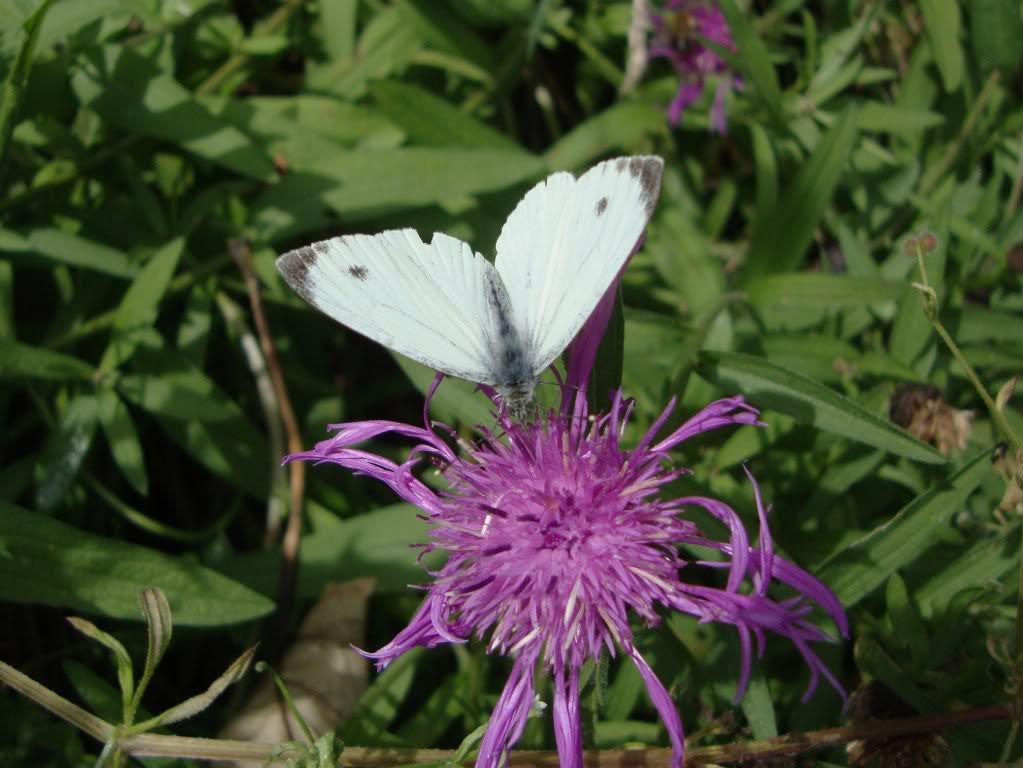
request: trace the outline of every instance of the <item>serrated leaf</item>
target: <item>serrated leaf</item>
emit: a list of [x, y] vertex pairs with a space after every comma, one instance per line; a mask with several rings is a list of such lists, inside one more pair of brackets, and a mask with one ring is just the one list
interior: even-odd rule
[[739, 391], [757, 406], [773, 409], [819, 429], [918, 461], [941, 464], [947, 461], [940, 453], [891, 423], [825, 386], [761, 358], [731, 353], [703, 351], [700, 355], [696, 371], [728, 395]]
[[148, 476], [146, 470], [143, 451], [134, 422], [127, 407], [114, 390], [102, 389], [99, 393], [98, 418], [111, 452], [118, 467], [135, 490], [145, 496], [148, 491]]
[[47, 605], [116, 618], [140, 620], [137, 598], [140, 589], [158, 583], [166, 594], [178, 626], [223, 626], [259, 618], [273, 610], [273, 602], [243, 585], [202, 566], [192, 557], [174, 557], [132, 544], [94, 535], [64, 524], [50, 517], [0, 502], [0, 600], [24, 604]]
[[90, 52], [72, 76], [72, 87], [81, 102], [97, 112], [106, 120], [120, 127], [177, 144], [199, 156], [248, 177], [263, 181], [271, 181], [277, 178], [272, 162], [244, 133], [214, 116], [183, 85], [131, 48], [109, 45]]
[[851, 108], [837, 116], [832, 126], [819, 142], [792, 182], [766, 214], [758, 217], [754, 225], [750, 250], [741, 275], [746, 280], [776, 272], [788, 272], [800, 267], [806, 250], [812, 240], [815, 229], [829, 203], [857, 139], [856, 112]]
[[95, 371], [89, 364], [74, 357], [42, 348], [26, 345], [9, 338], [0, 338], [0, 379], [19, 379], [61, 381], [77, 381], [90, 380]]
[[916, 498], [889, 520], [829, 559], [818, 568], [817, 576], [832, 589], [847, 609], [857, 603], [887, 581], [895, 571], [910, 564], [941, 539], [941, 529], [983, 480], [993, 471], [989, 452], [983, 452], [954, 474]]

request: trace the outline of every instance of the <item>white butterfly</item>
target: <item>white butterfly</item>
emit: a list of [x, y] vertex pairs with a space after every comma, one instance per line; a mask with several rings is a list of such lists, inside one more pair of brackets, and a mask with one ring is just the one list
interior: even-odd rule
[[496, 387], [514, 410], [529, 402], [539, 377], [573, 340], [627, 260], [651, 217], [659, 192], [664, 160], [654, 156], [622, 157], [600, 163], [577, 179], [567, 172], [554, 173], [532, 188], [509, 216], [498, 239], [494, 265], [462, 241], [437, 232], [427, 245], [413, 229], [391, 230], [375, 235], [345, 235], [293, 250], [278, 258], [277, 266], [288, 285], [313, 306], [357, 332], [445, 374]]

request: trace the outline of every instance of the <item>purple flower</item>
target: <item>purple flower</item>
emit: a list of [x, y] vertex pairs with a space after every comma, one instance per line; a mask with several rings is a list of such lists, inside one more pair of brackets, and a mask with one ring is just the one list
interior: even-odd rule
[[[847, 634], [846, 618], [836, 596], [809, 574], [774, 553], [759, 489], [748, 471], [760, 520], [760, 545], [752, 546], [739, 516], [720, 500], [698, 496], [663, 499], [657, 493], [688, 470], [671, 466], [670, 452], [690, 437], [728, 425], [758, 425], [758, 412], [739, 396], [715, 401], [661, 440], [656, 438], [672, 411], [674, 400], [637, 444], [627, 448], [619, 442], [633, 405], [618, 392], [608, 414], [589, 415], [585, 396], [563, 386], [563, 406], [528, 424], [514, 422], [502, 408], [494, 431], [482, 429], [475, 445], [465, 445], [448, 426], [375, 420], [334, 425], [335, 436], [287, 459], [331, 462], [386, 483], [399, 497], [421, 508], [431, 527], [425, 551], [444, 550], [449, 559], [433, 576], [424, 601], [406, 628], [378, 652], [364, 654], [382, 668], [414, 647], [466, 642], [472, 634], [487, 640], [487, 651], [515, 659], [481, 744], [476, 766], [495, 768], [522, 733], [534, 699], [534, 670], [538, 663], [552, 673], [554, 729], [562, 767], [581, 768], [583, 761], [579, 713], [579, 671], [585, 660], [621, 651], [635, 663], [672, 742], [674, 767], [683, 762], [683, 726], [670, 695], [635, 647], [632, 618], [650, 627], [660, 622], [660, 610], [680, 610], [704, 622], [724, 622], [738, 629], [742, 657], [737, 699], [747, 686], [754, 649], [762, 654], [766, 630], [788, 638], [799, 649], [810, 670], [807, 698], [822, 674], [840, 692], [840, 685], [810, 647], [812, 643], [831, 639], [808, 619], [812, 601], [825, 609], [843, 635]], [[382, 434], [402, 435], [416, 444], [402, 465], [356, 446]], [[725, 523], [730, 535], [723, 541], [707, 537], [683, 513], [698, 506]], [[425, 457], [442, 467], [448, 489], [435, 491], [416, 477], [413, 467]], [[722, 569], [726, 576], [723, 588], [703, 586], [703, 579], [683, 578], [697, 568]], [[676, 544], [696, 545], [724, 556], [711, 562], [682, 559]], [[777, 601], [766, 594], [772, 581], [789, 586], [797, 596]]]
[[680, 75], [679, 90], [666, 111], [672, 127], [679, 123], [683, 111], [701, 96], [707, 79], [715, 76], [719, 77], [710, 115], [711, 130], [718, 133], [726, 133], [725, 99], [729, 90], [741, 88], [742, 79], [732, 74], [726, 61], [712, 48], [701, 42], [706, 40], [728, 51], [736, 50], [726, 19], [719, 9], [702, 0], [668, 0], [661, 15], [653, 15], [654, 34], [649, 50], [650, 58], [668, 58]]

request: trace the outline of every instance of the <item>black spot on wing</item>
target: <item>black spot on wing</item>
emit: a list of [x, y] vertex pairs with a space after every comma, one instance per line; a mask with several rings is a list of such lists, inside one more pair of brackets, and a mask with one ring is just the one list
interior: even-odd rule
[[320, 255], [315, 248], [315, 244], [293, 250], [281, 256], [275, 264], [287, 284], [300, 296], [308, 302], [312, 303], [312, 294], [309, 275], [309, 270], [316, 262]]
[[363, 282], [367, 279], [369, 272], [365, 266], [359, 265], [353, 265], [348, 267], [347, 272], [353, 277]]
[[600, 198], [596, 205], [595, 212], [596, 216], [599, 217], [604, 213], [608, 206], [608, 198], [605, 196]]
[[[639, 180], [641, 187], [641, 199], [646, 209], [648, 215], [651, 215], [658, 199], [663, 166], [663, 160], [655, 156], [640, 156], [628, 158], [628, 169], [631, 175]], [[620, 162], [624, 165], [625, 157]], [[620, 166], [619, 171], [624, 169]]]

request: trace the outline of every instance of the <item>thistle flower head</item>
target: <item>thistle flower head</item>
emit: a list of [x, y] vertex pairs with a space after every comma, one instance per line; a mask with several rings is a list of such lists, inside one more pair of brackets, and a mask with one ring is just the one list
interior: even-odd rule
[[[553, 674], [555, 733], [562, 766], [582, 766], [578, 674], [585, 660], [622, 651], [637, 666], [672, 741], [674, 766], [682, 765], [683, 727], [669, 693], [634, 647], [633, 623], [658, 624], [662, 610], [680, 610], [701, 620], [729, 623], [738, 629], [742, 654], [739, 696], [747, 685], [754, 646], [762, 650], [765, 630], [790, 638], [810, 667], [810, 694], [820, 674], [840, 687], [809, 646], [828, 637], [807, 619], [810, 599], [826, 609], [844, 635], [847, 623], [838, 601], [825, 586], [794, 565], [774, 555], [759, 491], [749, 472], [760, 520], [760, 545], [752, 546], [738, 515], [724, 503], [708, 497], [661, 498], [659, 490], [686, 471], [671, 465], [670, 451], [687, 439], [720, 426], [757, 424], [758, 412], [740, 397], [718, 400], [659, 441], [657, 436], [671, 413], [671, 404], [637, 444], [624, 447], [620, 440], [633, 406], [618, 393], [607, 414], [589, 415], [585, 395], [567, 396], [562, 407], [529, 424], [516, 423], [502, 411], [493, 430], [483, 430], [473, 446], [456, 439], [450, 428], [428, 423], [421, 427], [382, 420], [333, 425], [334, 437], [291, 459], [331, 462], [386, 483], [399, 497], [420, 507], [431, 527], [426, 550], [444, 550], [449, 557], [427, 588], [426, 598], [408, 626], [383, 648], [367, 655], [382, 668], [413, 647], [466, 642], [472, 635], [485, 641], [489, 652], [513, 657], [513, 668], [481, 744], [477, 765], [494, 768], [521, 734], [534, 700], [534, 669], [539, 663]], [[399, 464], [355, 446], [385, 432], [415, 441], [409, 460]], [[723, 542], [704, 535], [684, 513], [699, 506], [725, 523], [730, 535]], [[413, 474], [414, 465], [426, 456], [440, 465], [449, 485], [445, 491], [434, 491]], [[725, 586], [709, 588], [684, 578], [694, 568], [726, 569]], [[682, 558], [675, 545], [688, 544], [719, 553], [724, 559], [691, 562]], [[799, 596], [777, 602], [766, 595], [772, 580], [790, 586]]]
[[741, 78], [733, 75], [727, 62], [713, 46], [732, 52], [736, 50], [730, 29], [723, 13], [706, 0], [667, 0], [662, 13], [653, 15], [654, 34], [649, 49], [650, 58], [666, 58], [672, 63], [680, 77], [679, 89], [667, 110], [669, 122], [674, 126], [678, 124], [685, 109], [701, 97], [705, 83], [710, 77], [718, 77], [718, 82], [710, 115], [711, 131], [725, 134], [727, 126], [725, 102], [728, 91], [742, 86]]

